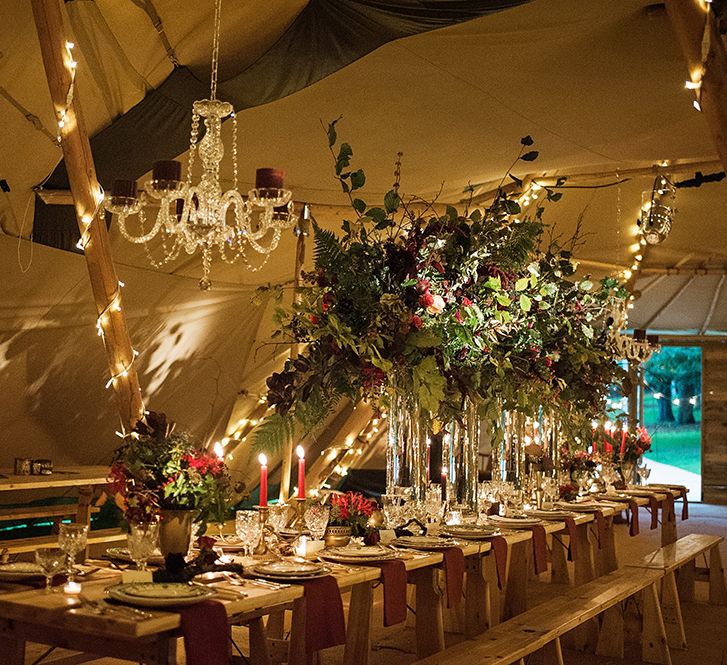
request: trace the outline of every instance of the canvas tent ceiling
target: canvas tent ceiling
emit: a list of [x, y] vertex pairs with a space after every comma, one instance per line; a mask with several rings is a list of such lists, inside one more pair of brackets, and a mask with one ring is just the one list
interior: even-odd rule
[[[542, 157], [517, 174], [540, 176], [570, 175], [572, 184], [611, 185], [597, 189], [570, 189], [545, 215], [567, 237], [581, 216], [585, 234], [577, 255], [597, 273], [631, 265], [633, 228], [643, 191], [651, 188], [656, 165], [667, 159], [677, 180], [691, 177], [695, 170], [721, 171], [704, 118], [691, 107], [692, 95], [682, 87], [687, 70], [663, 8], [645, 1], [534, 0], [501, 12], [388, 43], [309, 86], [238, 114], [241, 190], [251, 185], [255, 167], [272, 165], [284, 167], [297, 201], [310, 201], [317, 219], [334, 228], [345, 214], [346, 199], [337, 188], [320, 124], [343, 114], [339, 133], [354, 146], [354, 160], [369, 176], [364, 198], [372, 204], [390, 187], [396, 152], [403, 151], [403, 191], [457, 203], [469, 182], [482, 192], [498, 181], [526, 133], [535, 138]], [[0, 101], [4, 126], [0, 173], [12, 190], [0, 195], [1, 259], [0, 374], [3, 386], [1, 436], [6, 443], [0, 464], [7, 464], [19, 436], [53, 457], [87, 461], [98, 440], [108, 442], [115, 420], [110, 394], [102, 389], [106, 372], [102, 349], [93, 332], [94, 311], [82, 256], [35, 245], [29, 271], [19, 268], [17, 235], [28, 236], [33, 215], [31, 189], [53, 170], [61, 156], [53, 142], [54, 122], [29, 3], [0, 0], [0, 83], [7, 96]], [[124, 241], [112, 223], [113, 252], [123, 279], [133, 341], [141, 351], [141, 382], [153, 403], [204, 436], [222, 435], [238, 390], [261, 391], [265, 362], [273, 362], [274, 348], [260, 346], [270, 334], [270, 307], [249, 304], [255, 285], [292, 279], [294, 238], [287, 235], [272, 260], [256, 273], [240, 265], [213, 264], [214, 292], [202, 295], [194, 285], [201, 272], [198, 257], [185, 258], [159, 272], [149, 267], [143, 250]], [[75, 0], [64, 4], [79, 47], [78, 94], [91, 131], [98, 134], [166, 79], [173, 68], [140, 0]], [[722, 227], [727, 187], [723, 182], [678, 191], [676, 225], [668, 241], [650, 251], [638, 287], [644, 294], [631, 315], [634, 324], [673, 330], [701, 330], [725, 265], [727, 246]], [[310, 2], [265, 3], [257, 1], [224, 4], [222, 62], [224, 79], [259, 61], [283, 38]], [[153, 0], [177, 59], [204, 81], [208, 64], [212, 4]], [[649, 289], [659, 270], [681, 263], [681, 269], [709, 269], [677, 293], [691, 275], [668, 276]], [[727, 296], [719, 296], [709, 323], [710, 330], [727, 330]], [[47, 133], [39, 130], [7, 97], [36, 117]], [[19, 252], [22, 264], [29, 262], [31, 247], [25, 242]], [[137, 119], [154, 128], [165, 119], [152, 116]], [[122, 165], [126, 145], [111, 146]], [[70, 424], [67, 414], [78, 409], [80, 416]]]

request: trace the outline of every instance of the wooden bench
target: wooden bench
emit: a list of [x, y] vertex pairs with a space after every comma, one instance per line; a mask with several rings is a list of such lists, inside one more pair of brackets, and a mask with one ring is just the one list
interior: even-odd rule
[[598, 638], [598, 653], [609, 655], [623, 654], [624, 629], [621, 603], [641, 592], [643, 596], [642, 659], [647, 662], [672, 665], [656, 587], [664, 575], [663, 569], [622, 568], [580, 586], [569, 588], [554, 598], [486, 631], [475, 640], [466, 640], [448, 649], [418, 661], [416, 665], [505, 665], [522, 662], [526, 657], [539, 651], [546, 665], [563, 665], [560, 637], [572, 630], [581, 627], [599, 632], [597, 617], [604, 615]]
[[[670, 648], [686, 648], [686, 640], [680, 604], [680, 600], [691, 602], [694, 598], [694, 586], [697, 579], [709, 581], [709, 600], [711, 604], [727, 605], [727, 592], [719, 547], [724, 537], [711, 535], [690, 534], [672, 543], [664, 546], [628, 565], [636, 568], [664, 570], [664, 578], [661, 585], [661, 604]], [[706, 559], [707, 566], [697, 568], [697, 559], [702, 556]]]

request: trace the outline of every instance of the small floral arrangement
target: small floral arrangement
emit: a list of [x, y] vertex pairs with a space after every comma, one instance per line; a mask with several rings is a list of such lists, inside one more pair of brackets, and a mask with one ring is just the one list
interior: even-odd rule
[[111, 468], [109, 489], [126, 518], [131, 521], [148, 521], [156, 518], [161, 510], [197, 510], [196, 521], [205, 524], [209, 521], [223, 521], [232, 493], [232, 484], [223, 460], [198, 448], [188, 433], [174, 431], [174, 425], [161, 413], [147, 412], [143, 420], [139, 421], [124, 444], [116, 450]]
[[576, 499], [578, 495], [578, 487], [571, 483], [567, 483], [559, 485], [559, 496], [561, 500], [567, 501], [571, 501]]
[[569, 473], [581, 471], [593, 471], [601, 462], [601, 456], [598, 452], [590, 453], [584, 450], [580, 450], [570, 451], [567, 447], [563, 447], [561, 451], [561, 468]]
[[331, 511], [328, 525], [335, 526], [351, 526], [353, 536], [363, 536], [367, 533], [369, 519], [377, 507], [376, 502], [365, 497], [360, 493], [348, 492], [349, 493], [332, 495], [330, 501]]
[[636, 427], [635, 432], [628, 432], [622, 452], [621, 447], [615, 449], [615, 462], [621, 462], [623, 461], [636, 463], [641, 456], [646, 452], [651, 449], [651, 437], [645, 427]]

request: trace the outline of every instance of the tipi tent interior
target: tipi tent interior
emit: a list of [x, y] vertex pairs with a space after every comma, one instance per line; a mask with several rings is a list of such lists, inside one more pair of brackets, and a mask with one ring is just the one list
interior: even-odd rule
[[[723, 229], [727, 190], [722, 180], [725, 155], [723, 128], [709, 125], [723, 116], [694, 108], [697, 90], [684, 88], [691, 70], [666, 4], [640, 0], [491, 0], [383, 3], [372, 0], [293, 0], [282, 3], [225, 1], [222, 5], [218, 96], [235, 104], [239, 191], [252, 188], [256, 167], [282, 168], [298, 212], [306, 202], [319, 225], [335, 230], [352, 211], [335, 177], [324, 127], [339, 116], [338, 132], [354, 149], [353, 163], [366, 171], [365, 199], [378, 202], [390, 188], [398, 159], [402, 192], [443, 204], [486, 203], [520, 148], [520, 137], [532, 135], [540, 158], [515, 167], [518, 178], [557, 184], [563, 200], [547, 203], [544, 220], [566, 238], [580, 225], [582, 240], [575, 253], [583, 271], [596, 275], [634, 273], [628, 282], [635, 296], [629, 326], [658, 333], [666, 343], [683, 336], [704, 349], [704, 497], [711, 502], [727, 501], [727, 460], [723, 432], [725, 364], [722, 341], [727, 328], [727, 289], [723, 289], [727, 251]], [[98, 314], [79, 237], [62, 150], [57, 141], [59, 110], [50, 97], [33, 8], [52, 0], [3, 0], [0, 27], [0, 99], [4, 129], [0, 153], [1, 351], [0, 466], [11, 467], [14, 457], [49, 458], [56, 464], [108, 464], [120, 424], [105, 351], [95, 325]], [[134, 363], [146, 408], [166, 413], [210, 446], [224, 438], [232, 470], [254, 487], [251, 441], [255, 422], [264, 415], [265, 378], [282, 364], [290, 349], [270, 344], [273, 305], [267, 296], [255, 297], [257, 287], [294, 281], [297, 238], [289, 228], [272, 254], [230, 264], [213, 257], [211, 290], [199, 290], [202, 264], [198, 253], [153, 268], [142, 246], [127, 242], [109, 215], [110, 253], [123, 288], [123, 307], [133, 347], [140, 353]], [[60, 10], [76, 63], [73, 103], [82, 111], [100, 184], [109, 192], [115, 179], [136, 179], [142, 187], [156, 160], [187, 159], [192, 100], [207, 97], [214, 3], [161, 0], [67, 0]], [[365, 444], [360, 465], [381, 466], [384, 430], [369, 438], [371, 412], [348, 405], [310, 440], [311, 455], [359, 437]], [[672, 231], [666, 241], [642, 251], [635, 233], [643, 197], [660, 173], [679, 183]], [[232, 169], [223, 162], [223, 184], [232, 186]], [[231, 145], [233, 126], [225, 121], [222, 136]], [[303, 268], [311, 269], [311, 251], [308, 245]]]

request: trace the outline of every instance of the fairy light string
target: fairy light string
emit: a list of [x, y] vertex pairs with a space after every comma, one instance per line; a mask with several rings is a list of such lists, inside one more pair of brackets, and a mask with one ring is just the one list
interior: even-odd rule
[[[74, 99], [75, 81], [78, 64], [73, 55], [74, 43], [66, 40], [65, 45], [64, 63], [70, 74], [70, 80], [64, 103], [64, 107], [57, 111], [58, 125], [57, 141], [59, 145], [62, 143], [64, 131], [68, 131], [68, 127], [72, 117], [72, 107]], [[105, 348], [107, 348], [107, 343], [105, 326], [110, 325], [113, 314], [122, 310], [121, 303], [121, 290], [124, 286], [123, 281], [118, 281], [115, 289], [105, 306], [98, 314], [95, 324], [98, 336], [102, 339]], [[95, 207], [91, 214], [86, 213], [81, 215], [82, 228], [81, 235], [75, 246], [84, 253], [92, 239], [91, 228], [93, 223], [99, 218], [104, 200], [104, 190], [98, 183], [98, 189], [93, 195]], [[137, 350], [132, 347], [132, 357], [126, 362], [120, 361], [121, 370], [111, 374], [105, 384], [105, 388], [109, 389], [119, 380], [128, 376], [139, 354]]]

